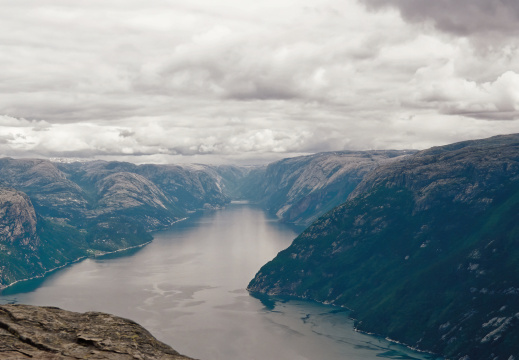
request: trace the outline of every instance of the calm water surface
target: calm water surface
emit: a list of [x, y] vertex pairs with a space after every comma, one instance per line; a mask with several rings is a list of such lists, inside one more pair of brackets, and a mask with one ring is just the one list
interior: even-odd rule
[[122, 255], [86, 260], [54, 273], [43, 279], [21, 283], [4, 291], [0, 297], [0, 303], [14, 302], [39, 305], [51, 305], [74, 311], [102, 311], [133, 319], [145, 327], [160, 340], [172, 346], [181, 353], [204, 360], [258, 360], [262, 359], [293, 360], [377, 359], [381, 357], [396, 359], [428, 359], [425, 355], [413, 352], [381, 339], [354, 332], [348, 313], [337, 308], [301, 301], [275, 301], [267, 307], [259, 300], [248, 295], [245, 288], [261, 266], [290, 244], [296, 234], [294, 230], [269, 218], [259, 209], [247, 204], [232, 204], [225, 209], [196, 215], [175, 225], [174, 229], [156, 234], [153, 242], [141, 249], [129, 251]]

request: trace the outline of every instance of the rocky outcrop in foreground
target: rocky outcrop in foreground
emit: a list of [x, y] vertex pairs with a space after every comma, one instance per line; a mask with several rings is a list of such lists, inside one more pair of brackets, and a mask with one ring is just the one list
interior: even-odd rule
[[96, 312], [78, 313], [66, 311], [55, 307], [41, 307], [25, 305], [2, 305], [0, 309], [0, 359], [26, 359], [30, 358], [41, 359], [151, 359], [190, 360], [167, 345], [157, 340], [145, 329], [133, 321], [107, 314]]

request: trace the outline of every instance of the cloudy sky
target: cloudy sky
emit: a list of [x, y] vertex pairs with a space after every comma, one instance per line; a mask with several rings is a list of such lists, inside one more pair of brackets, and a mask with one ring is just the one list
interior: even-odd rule
[[347, 149], [416, 149], [499, 134], [519, 132], [519, 0], [219, 0], [0, 0], [0, 156], [116, 159], [137, 162], [260, 162], [298, 154]]

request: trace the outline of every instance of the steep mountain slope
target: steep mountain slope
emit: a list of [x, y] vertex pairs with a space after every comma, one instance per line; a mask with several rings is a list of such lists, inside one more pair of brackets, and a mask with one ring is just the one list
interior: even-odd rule
[[61, 164], [56, 164], [70, 179], [76, 183], [84, 190], [90, 193], [91, 197], [98, 201], [104, 195], [99, 193], [100, 185], [106, 178], [115, 174], [137, 174], [140, 182], [150, 182], [167, 198], [167, 202], [175, 208], [179, 216], [185, 216], [186, 212], [190, 212], [205, 208], [219, 207], [228, 203], [230, 198], [228, 194], [230, 190], [225, 187], [225, 179], [218, 173], [218, 168], [205, 165], [156, 165], [152, 164], [140, 165], [118, 162], [93, 161], [93, 162]]
[[163, 192], [169, 196], [177, 203], [179, 207], [191, 211], [206, 208], [217, 208], [226, 204], [231, 200], [227, 189], [224, 184], [224, 180], [215, 167], [204, 165], [143, 165], [137, 168], [135, 172], [147, 178], [156, 184]]
[[[36, 232], [36, 214], [28, 196], [13, 189], [5, 188], [0, 188], [0, 265], [0, 283], [11, 282], [23, 275], [15, 266], [9, 266], [8, 260], [11, 262], [24, 263], [20, 266], [30, 266], [34, 259], [25, 257], [26, 251], [31, 253], [39, 247], [40, 241], [39, 237]], [[35, 271], [41, 270], [41, 266], [36, 265]]]
[[166, 228], [197, 210], [224, 206], [230, 199], [226, 192], [223, 178], [215, 168], [207, 166], [171, 166], [151, 165], [139, 166], [127, 163], [102, 161], [66, 164], [55, 164], [48, 161], [36, 159], [15, 159], [5, 158], [0, 160], [0, 184], [6, 185], [0, 191], [0, 257], [2, 264], [0, 279], [0, 288], [18, 280], [42, 275], [46, 272], [82, 257], [141, 245], [151, 240], [149, 232]]
[[[52, 232], [48, 222], [38, 218], [31, 201], [27, 195], [11, 188], [0, 188], [0, 288], [4, 285], [23, 279], [43, 275], [47, 271], [61, 266], [72, 259], [80, 258], [85, 252], [77, 245], [85, 237], [77, 232], [65, 232], [71, 239], [64, 239], [62, 227], [58, 226]], [[63, 243], [66, 243], [67, 250], [64, 249]]]
[[418, 348], [444, 354], [450, 358], [479, 359], [511, 359], [519, 355], [519, 135], [510, 135], [434, 148], [377, 168], [360, 183], [347, 202], [320, 218], [272, 261], [263, 267], [249, 285], [249, 291], [306, 298], [353, 308], [358, 329], [387, 336]]
[[250, 188], [248, 196], [259, 202], [268, 211], [284, 221], [300, 225], [308, 225], [318, 217], [334, 207], [339, 205], [345, 201], [350, 193], [358, 185], [365, 175], [380, 165], [397, 159], [402, 156], [414, 153], [414, 151], [342, 151], [340, 152], [330, 152], [292, 158], [284, 159], [268, 165], [264, 172], [255, 174], [259, 185]]
[[34, 206], [39, 213], [45, 216], [49, 216], [75, 218], [81, 215], [84, 211], [88, 209], [88, 202], [85, 196], [85, 192], [53, 164], [47, 160], [37, 159], [20, 159], [2, 158], [0, 161], [0, 184], [13, 187], [29, 195]]
[[258, 191], [261, 187], [264, 179], [266, 165], [237, 166], [229, 165], [221, 165], [214, 168], [221, 178], [221, 184], [225, 190], [225, 193], [234, 200], [251, 200], [257, 202]]

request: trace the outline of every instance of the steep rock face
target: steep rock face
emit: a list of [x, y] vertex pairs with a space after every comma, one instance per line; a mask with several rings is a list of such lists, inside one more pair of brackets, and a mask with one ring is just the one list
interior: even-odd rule
[[249, 200], [257, 203], [261, 201], [264, 194], [263, 188], [265, 173], [267, 165], [236, 166], [228, 165], [224, 165], [216, 167], [216, 170], [222, 179], [222, 184], [225, 191], [233, 200]]
[[[382, 166], [369, 174], [351, 195], [352, 198], [358, 195], [380, 186], [391, 187], [404, 187], [413, 191], [416, 195], [416, 210], [425, 210], [430, 207], [449, 200], [462, 204], [467, 204], [484, 209], [493, 201], [493, 194], [497, 194], [508, 184], [519, 179], [517, 146], [519, 139], [517, 135], [504, 136], [471, 142], [465, 142], [449, 145], [445, 147], [437, 147], [419, 152], [414, 156], [393, 164]], [[486, 198], [483, 194], [491, 195]]]
[[89, 359], [140, 359], [147, 360], [156, 359], [189, 360], [167, 345], [158, 341], [147, 331], [133, 321], [98, 312], [76, 313], [50, 307], [40, 307], [24, 305], [2, 305], [0, 309], [0, 358], [5, 359]]
[[338, 152], [321, 153], [313, 155], [285, 159], [268, 165], [261, 181], [260, 191], [251, 196], [257, 200], [270, 212], [284, 221], [300, 225], [308, 225], [318, 217], [346, 200], [349, 195], [361, 181], [365, 175], [380, 165], [413, 153], [413, 151], [343, 151]]
[[38, 213], [44, 216], [63, 217], [79, 217], [84, 211], [88, 209], [88, 202], [82, 189], [76, 184], [68, 179], [66, 175], [50, 162], [45, 160], [37, 159], [18, 159], [4, 158], [0, 160], [0, 183], [24, 192], [30, 197]]
[[11, 282], [24, 275], [24, 271], [20, 271], [20, 267], [29, 267], [33, 271], [41, 273], [43, 271], [42, 266], [34, 263], [35, 257], [32, 255], [40, 248], [40, 239], [37, 233], [37, 221], [35, 212], [29, 197], [25, 194], [9, 188], [0, 188], [0, 284]]
[[397, 162], [381, 166], [368, 175], [351, 195], [349, 200], [314, 223], [271, 262], [263, 267], [249, 285], [249, 291], [306, 298], [353, 308], [358, 329], [380, 334], [422, 349], [444, 354], [451, 358], [477, 359], [486, 358], [507, 359], [519, 355], [519, 188], [519, 134], [451, 145], [427, 150]]
[[29, 197], [25, 194], [9, 188], [0, 188], [0, 243], [5, 243], [16, 244], [22, 246], [30, 246], [34, 248], [39, 245], [39, 239], [36, 233], [36, 225], [37, 221], [35, 212]]

